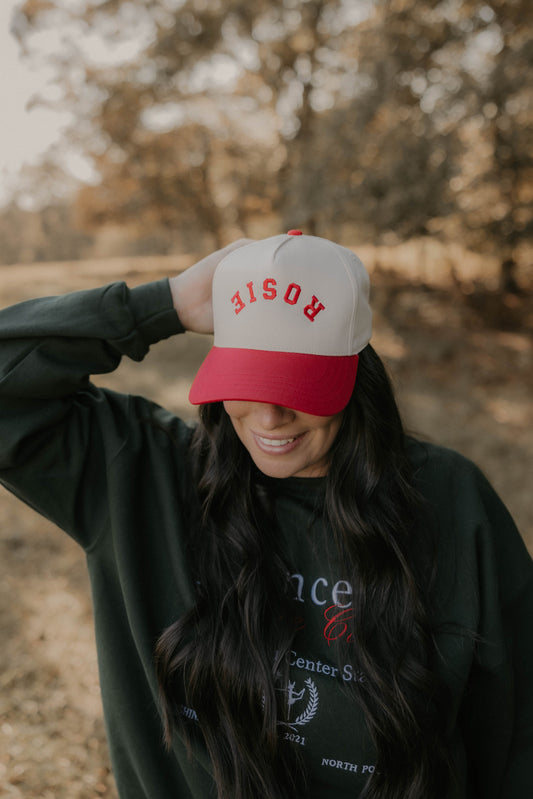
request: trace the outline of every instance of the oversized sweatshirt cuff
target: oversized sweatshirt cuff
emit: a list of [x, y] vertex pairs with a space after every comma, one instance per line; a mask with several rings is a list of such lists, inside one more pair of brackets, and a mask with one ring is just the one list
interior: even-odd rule
[[148, 346], [173, 335], [185, 332], [173, 304], [168, 278], [144, 284], [130, 289], [130, 307], [134, 317], [137, 333]]

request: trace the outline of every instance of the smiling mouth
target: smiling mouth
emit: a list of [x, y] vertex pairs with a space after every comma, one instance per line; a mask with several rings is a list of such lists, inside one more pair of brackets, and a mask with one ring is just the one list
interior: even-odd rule
[[283, 439], [270, 439], [262, 437], [257, 434], [257, 439], [265, 446], [276, 448], [280, 448], [289, 444], [296, 440], [296, 437], [289, 438]]
[[268, 438], [255, 433], [253, 434], [257, 445], [261, 450], [267, 454], [271, 454], [282, 455], [291, 452], [294, 448], [298, 446], [300, 441], [305, 434], [303, 433], [292, 437], [280, 438]]

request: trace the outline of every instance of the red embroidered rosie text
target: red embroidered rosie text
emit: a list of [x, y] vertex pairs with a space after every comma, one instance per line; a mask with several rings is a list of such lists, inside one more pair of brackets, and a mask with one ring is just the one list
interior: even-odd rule
[[[298, 305], [300, 300], [302, 289], [300, 285], [292, 282], [287, 287], [284, 293], [278, 293], [278, 288], [277, 281], [273, 278], [266, 278], [263, 282], [261, 290], [257, 290], [254, 286], [253, 280], [246, 284], [247, 293], [238, 290], [231, 299], [234, 309], [235, 314], [239, 314], [243, 310], [249, 305], [258, 301], [258, 299], [269, 301], [275, 300], [278, 296], [282, 298], [282, 301], [289, 305], [294, 306]], [[313, 294], [310, 302], [303, 307], [303, 313], [309, 321], [313, 322], [318, 313], [326, 308], [323, 303]]]

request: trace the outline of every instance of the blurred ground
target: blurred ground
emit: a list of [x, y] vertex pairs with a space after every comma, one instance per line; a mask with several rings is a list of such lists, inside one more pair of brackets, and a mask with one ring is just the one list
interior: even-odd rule
[[[374, 344], [391, 371], [409, 429], [460, 451], [480, 464], [512, 512], [533, 553], [533, 507], [530, 490], [533, 459], [533, 305], [531, 296], [511, 296], [502, 306], [495, 295], [481, 291], [471, 270], [454, 263], [455, 282], [449, 280], [449, 268], [435, 269], [426, 260], [420, 270], [412, 259], [409, 279], [394, 269], [394, 260], [370, 250], [362, 255], [373, 272], [373, 304], [376, 312]], [[2, 490], [0, 494], [0, 634], [2, 642], [2, 665], [0, 671], [0, 796], [21, 799], [89, 799], [116, 796], [109, 767], [100, 705], [89, 596], [83, 556], [69, 539]], [[64, 264], [0, 267], [0, 306], [29, 297], [100, 285], [115, 279], [125, 279], [132, 285], [173, 272], [188, 265], [188, 258], [138, 258]], [[189, 335], [157, 345], [143, 365], [125, 363], [104, 383], [121, 390], [147, 394], [181, 414], [192, 416], [185, 397], [197, 364], [209, 347], [209, 339]], [[457, 280], [468, 293], [458, 290]]]

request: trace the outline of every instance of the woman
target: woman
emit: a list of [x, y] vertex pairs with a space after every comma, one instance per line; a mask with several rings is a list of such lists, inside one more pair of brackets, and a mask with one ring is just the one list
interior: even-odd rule
[[[532, 563], [508, 513], [474, 465], [454, 453], [406, 438], [384, 368], [370, 345], [371, 325], [367, 273], [353, 253], [331, 242], [294, 231], [256, 243], [241, 242], [211, 256], [177, 277], [128, 290], [124, 284], [21, 304], [1, 313], [2, 363], [0, 390], [1, 480], [10, 490], [61, 526], [85, 548], [93, 593], [101, 686], [112, 761], [119, 792], [126, 799], [217, 796], [226, 799], [359, 796], [388, 799], [523, 799], [533, 789]], [[192, 429], [148, 400], [94, 388], [87, 375], [115, 369], [123, 354], [140, 361], [154, 342], [185, 330], [208, 333], [215, 329], [215, 343], [192, 385], [190, 400], [200, 406], [200, 423]]]

